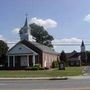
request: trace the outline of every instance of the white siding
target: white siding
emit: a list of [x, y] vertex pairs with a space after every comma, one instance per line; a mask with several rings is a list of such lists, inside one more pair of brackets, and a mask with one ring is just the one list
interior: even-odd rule
[[8, 53], [9, 54], [34, 54], [32, 53], [36, 54], [38, 54], [31, 49], [24, 45], [20, 43], [19, 43], [11, 49]]

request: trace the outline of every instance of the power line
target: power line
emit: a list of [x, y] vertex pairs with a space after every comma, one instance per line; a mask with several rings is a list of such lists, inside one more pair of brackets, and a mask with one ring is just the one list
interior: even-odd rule
[[[80, 46], [82, 44], [78, 43], [53, 43], [54, 46]], [[11, 43], [13, 42], [9, 42], [6, 44], [17, 44], [15, 42]], [[90, 43], [85, 43], [85, 46], [90, 46]]]
[[[52, 44], [55, 46], [80, 46], [82, 44], [76, 43], [60, 43], [56, 44]], [[90, 43], [86, 43], [85, 46], [90, 46]]]

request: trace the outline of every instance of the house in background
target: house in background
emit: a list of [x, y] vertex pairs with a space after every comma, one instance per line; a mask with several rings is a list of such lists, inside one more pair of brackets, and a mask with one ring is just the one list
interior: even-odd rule
[[86, 65], [87, 63], [87, 54], [86, 53], [84, 41], [82, 41], [81, 46], [81, 52], [78, 52], [74, 50], [73, 52], [65, 54], [67, 55], [67, 60], [69, 65], [71, 66], [75, 66]]
[[73, 52], [69, 53], [66, 54], [69, 67], [70, 66], [80, 66], [81, 61], [80, 57], [80, 53], [79, 53], [74, 50]]
[[42, 67], [51, 67], [53, 61], [57, 61], [57, 59], [59, 55], [57, 52], [56, 52], [51, 48], [44, 45], [40, 44], [36, 42], [35, 41], [32, 36], [30, 32], [31, 30], [31, 29], [28, 24], [27, 17], [26, 18], [25, 23], [23, 27], [21, 28], [19, 32], [20, 36], [20, 41], [8, 51], [8, 67], [31, 67], [35, 65], [36, 64], [41, 64]]

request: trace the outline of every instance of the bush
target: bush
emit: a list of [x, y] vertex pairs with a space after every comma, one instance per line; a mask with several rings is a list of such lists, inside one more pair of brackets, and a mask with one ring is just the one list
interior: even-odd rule
[[32, 67], [26, 67], [25, 70], [32, 70]]
[[39, 68], [37, 69], [41, 68], [41, 65], [40, 64], [36, 64], [33, 66]]
[[36, 67], [28, 67], [24, 70], [38, 70], [38, 68]]
[[48, 67], [44, 67], [44, 70], [49, 70], [49, 68]]
[[59, 62], [57, 61], [53, 61], [52, 64], [52, 68], [58, 68], [59, 66]]
[[40, 70], [46, 70], [42, 67], [40, 68], [38, 69]]
[[38, 67], [32, 67], [31, 70], [39, 70]]

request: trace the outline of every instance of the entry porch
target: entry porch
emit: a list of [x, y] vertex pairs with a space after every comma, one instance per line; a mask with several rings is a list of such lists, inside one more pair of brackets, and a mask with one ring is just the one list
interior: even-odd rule
[[8, 67], [31, 67], [35, 65], [37, 62], [38, 64], [38, 55], [30, 54], [25, 54], [27, 55], [23, 54], [25, 55], [8, 55]]

